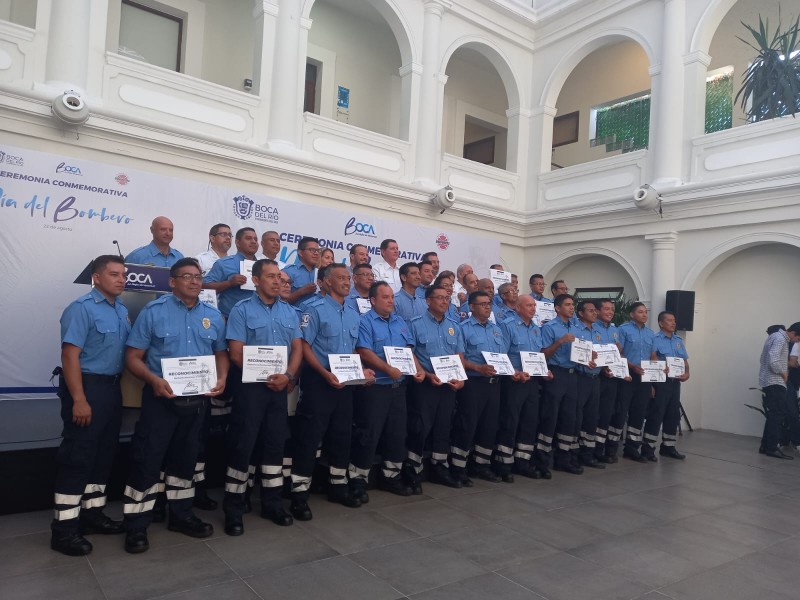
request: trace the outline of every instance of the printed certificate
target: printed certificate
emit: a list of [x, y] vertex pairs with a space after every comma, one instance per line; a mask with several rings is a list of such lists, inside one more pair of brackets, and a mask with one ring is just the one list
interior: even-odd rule
[[522, 366], [522, 370], [531, 376], [547, 376], [548, 372], [548, 368], [544, 354], [539, 352], [533, 352], [521, 351], [520, 354]]
[[622, 357], [620, 363], [618, 363], [607, 365], [612, 374], [616, 378], [625, 379], [630, 377], [627, 358]]
[[365, 377], [360, 356], [357, 354], [329, 354], [330, 371], [335, 375], [341, 384], [348, 385], [362, 385], [369, 382]]
[[536, 300], [536, 311], [533, 319], [536, 324], [540, 326], [547, 322], [556, 318], [555, 306], [553, 302], [540, 301]]
[[668, 377], [672, 378], [676, 378], [685, 375], [685, 362], [683, 358], [677, 357], [666, 357], [666, 363], [669, 370]]
[[245, 259], [245, 260], [240, 261], [240, 275], [247, 277], [247, 282], [241, 285], [240, 288], [244, 290], [255, 290], [255, 285], [252, 280], [252, 268], [255, 262], [255, 261]]
[[271, 375], [286, 373], [288, 366], [288, 354], [286, 346], [243, 346], [243, 358], [242, 383], [266, 382]]
[[217, 380], [216, 363], [215, 356], [202, 356], [178, 358], [161, 358], [161, 364], [163, 376], [177, 396], [190, 396], [206, 394], [213, 388]]
[[576, 339], [571, 343], [570, 360], [573, 362], [586, 366], [591, 362], [593, 349], [593, 344], [588, 341], [580, 339]]
[[199, 297], [199, 300], [204, 302], [218, 309], [217, 295], [216, 291], [211, 289], [201, 289]]
[[447, 382], [455, 380], [459, 381], [463, 381], [467, 380], [467, 376], [463, 367], [462, 361], [458, 355], [447, 355], [443, 356], [430, 356], [435, 375], [443, 382]]
[[497, 375], [514, 375], [515, 371], [513, 366], [507, 354], [482, 351], [482, 354], [487, 364], [494, 367]]
[[391, 347], [385, 346], [383, 347], [387, 363], [391, 366], [400, 370], [403, 374], [412, 376], [416, 375], [417, 371], [412, 349], [408, 347]]
[[362, 315], [365, 314], [371, 310], [371, 304], [369, 298], [356, 298], [356, 302], [358, 306], [359, 313]]
[[609, 366], [621, 362], [621, 356], [618, 347], [614, 343], [610, 344], [596, 344], [592, 347], [597, 354], [595, 361], [597, 366]]
[[497, 270], [495, 269], [490, 269], [489, 271], [490, 275], [489, 279], [493, 282], [496, 293], [499, 293], [499, 288], [501, 284], [507, 283], [511, 283], [512, 279], [512, 273], [508, 271]]
[[641, 361], [640, 365], [644, 372], [641, 377], [642, 382], [666, 382], [666, 375], [664, 372], [667, 363], [664, 361]]

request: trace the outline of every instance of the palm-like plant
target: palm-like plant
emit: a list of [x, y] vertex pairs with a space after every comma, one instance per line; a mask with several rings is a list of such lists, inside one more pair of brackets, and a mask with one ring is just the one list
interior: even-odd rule
[[742, 22], [743, 26], [751, 33], [755, 43], [736, 36], [739, 40], [745, 43], [756, 51], [757, 55], [744, 73], [742, 86], [736, 95], [735, 102], [739, 102], [749, 121], [760, 121], [800, 112], [800, 52], [797, 45], [800, 40], [800, 16], [784, 31], [779, 10], [778, 25], [770, 37], [769, 20], [765, 20], [759, 15], [758, 29]]

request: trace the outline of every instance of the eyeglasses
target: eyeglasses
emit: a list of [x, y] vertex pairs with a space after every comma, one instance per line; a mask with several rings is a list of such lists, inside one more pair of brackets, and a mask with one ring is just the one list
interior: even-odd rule
[[202, 282], [203, 278], [203, 274], [195, 274], [183, 273], [185, 274], [178, 275], [173, 278], [180, 279], [187, 283], [193, 281]]
[[228, 232], [220, 232], [213, 235], [225, 238], [232, 238], [232, 233]]
[[482, 302], [480, 303], [475, 303], [471, 304], [471, 306], [475, 306], [483, 308], [490, 307], [492, 303], [488, 302]]
[[445, 300], [450, 301], [452, 296], [448, 295], [433, 295], [429, 297], [429, 298], [433, 300]]
[[311, 252], [316, 254], [320, 252], [322, 250], [318, 247], [314, 248], [310, 248], [306, 247], [308, 248], [303, 249], [303, 251]]
[[361, 273], [356, 273], [355, 276], [360, 276], [365, 277], [369, 279], [374, 279], [375, 277], [374, 273], [372, 272], [359, 272]]

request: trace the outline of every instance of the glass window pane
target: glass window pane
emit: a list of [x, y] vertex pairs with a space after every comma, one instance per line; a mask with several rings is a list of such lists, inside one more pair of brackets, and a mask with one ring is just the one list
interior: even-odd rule
[[132, 3], [123, 2], [121, 8], [119, 44], [119, 54], [138, 59], [153, 65], [176, 71], [180, 71], [179, 58], [181, 28], [182, 22], [178, 18], [151, 10]]

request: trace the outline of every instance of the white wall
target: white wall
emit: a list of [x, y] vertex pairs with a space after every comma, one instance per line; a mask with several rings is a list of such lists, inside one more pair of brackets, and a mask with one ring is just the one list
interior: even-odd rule
[[205, 34], [203, 48], [202, 79], [238, 90], [243, 90], [243, 82], [244, 78], [253, 79], [254, 39], [254, 30], [255, 24], [252, 16], [253, 4], [252, 0], [203, 0], [206, 6], [205, 19]]
[[[559, 269], [551, 275], [547, 275], [546, 282], [549, 287], [553, 280], [564, 279], [572, 292], [579, 287], [623, 287], [626, 298], [636, 297], [636, 288], [631, 278], [623, 267], [609, 257], [601, 256], [588, 256], [579, 259], [566, 266]], [[526, 274], [526, 281], [530, 275]]]
[[35, 27], [36, 22], [37, 0], [0, 0], [0, 20], [5, 20], [20, 25], [31, 28]]
[[[316, 0], [310, 14], [313, 23], [308, 38], [309, 43], [334, 53], [337, 57], [335, 66], [323, 64], [323, 70], [335, 68], [334, 92], [340, 85], [350, 89], [350, 107], [349, 124], [386, 135], [391, 135], [393, 129], [391, 121], [392, 105], [400, 100], [392, 95], [392, 77], [396, 76], [401, 65], [400, 52], [392, 32], [387, 23], [364, 19], [353, 13], [344, 11], [321, 0]], [[333, 103], [333, 113], [336, 114], [336, 96], [322, 99], [321, 103]]]

